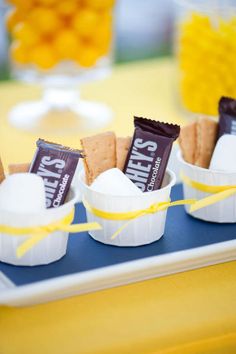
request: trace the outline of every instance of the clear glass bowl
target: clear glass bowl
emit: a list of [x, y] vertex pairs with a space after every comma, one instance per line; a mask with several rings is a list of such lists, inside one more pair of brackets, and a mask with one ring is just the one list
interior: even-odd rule
[[192, 0], [176, 0], [176, 27], [174, 43], [174, 48], [177, 61], [178, 74], [177, 83], [178, 91], [181, 103], [187, 112], [192, 113], [201, 113], [216, 116], [218, 111], [218, 102], [221, 96], [227, 96], [236, 98], [236, 62], [235, 58], [236, 54], [236, 1], [216, 0], [207, 1], [200, 0], [196, 1]]
[[28, 83], [40, 83], [43, 88], [43, 94], [41, 100], [24, 102], [14, 107], [9, 114], [10, 123], [20, 129], [32, 131], [57, 132], [62, 133], [95, 129], [107, 124], [112, 117], [112, 110], [104, 104], [80, 99], [78, 88], [82, 83], [106, 77], [111, 71], [113, 47], [113, 12], [114, 0], [14, 0], [10, 0], [12, 7], [6, 18], [6, 23], [10, 36], [11, 43], [9, 51], [13, 77]]

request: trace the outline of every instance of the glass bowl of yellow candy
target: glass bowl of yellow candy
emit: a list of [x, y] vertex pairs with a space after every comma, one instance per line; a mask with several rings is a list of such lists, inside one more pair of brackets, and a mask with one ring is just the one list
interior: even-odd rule
[[209, 115], [216, 116], [218, 108], [218, 102], [221, 96], [236, 97], [236, 9], [236, 1], [224, 0], [207, 0], [189, 1], [179, 0], [176, 7], [177, 13], [176, 20], [175, 47], [178, 69], [178, 89], [182, 105], [187, 112], [196, 113], [201, 113]]
[[113, 31], [113, 9], [115, 0], [7, 0], [10, 9], [6, 16], [6, 26], [10, 36], [10, 43], [9, 54], [12, 65], [12, 73], [15, 78], [32, 83], [41, 83], [45, 89], [42, 99], [22, 103], [13, 108], [9, 115], [10, 121], [16, 127], [27, 130], [64, 131], [68, 130], [95, 128], [105, 125], [112, 118], [112, 112], [105, 104], [81, 100], [77, 88], [81, 83], [104, 77], [110, 72], [112, 63]]

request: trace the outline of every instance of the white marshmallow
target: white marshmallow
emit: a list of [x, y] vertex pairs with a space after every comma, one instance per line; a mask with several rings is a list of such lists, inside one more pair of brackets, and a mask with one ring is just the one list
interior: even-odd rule
[[120, 169], [116, 168], [112, 168], [100, 174], [94, 181], [91, 185], [90, 188], [97, 192], [99, 192], [115, 196], [131, 196], [140, 195], [143, 193]]
[[18, 173], [7, 176], [5, 180], [1, 183], [0, 188], [0, 210], [6, 210], [11, 212], [22, 213], [36, 213], [40, 211], [45, 210], [46, 206], [46, 198], [44, 185], [43, 180], [40, 176], [32, 173]]
[[236, 170], [236, 136], [234, 135], [224, 134], [226, 135], [221, 136], [217, 143], [212, 156], [209, 169], [212, 170], [226, 171], [231, 172], [235, 172]]

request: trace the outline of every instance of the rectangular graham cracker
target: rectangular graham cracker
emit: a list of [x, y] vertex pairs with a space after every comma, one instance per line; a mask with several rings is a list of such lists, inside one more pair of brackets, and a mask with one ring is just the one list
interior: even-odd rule
[[30, 167], [30, 163], [21, 163], [19, 164], [9, 164], [8, 167], [9, 174], [22, 173], [30, 172], [29, 171]]
[[131, 143], [131, 137], [117, 137], [116, 140], [116, 167], [123, 171], [125, 163], [127, 156]]
[[116, 135], [112, 132], [103, 133], [89, 137], [83, 138], [81, 140], [81, 144], [83, 149], [84, 157], [83, 162], [84, 160], [84, 165], [86, 178], [86, 182], [89, 186], [98, 175], [107, 170], [116, 167]]
[[5, 175], [3, 165], [0, 157], [0, 183], [5, 179]]
[[210, 163], [211, 158], [214, 150], [217, 138], [218, 130], [218, 124], [216, 121], [209, 119], [205, 118], [201, 118], [197, 123], [197, 142], [196, 146], [195, 165], [205, 168], [208, 168]]
[[195, 160], [196, 149], [197, 141], [197, 122], [193, 122], [181, 128], [179, 138], [178, 140], [182, 154], [183, 159], [187, 162], [193, 164], [194, 164]]

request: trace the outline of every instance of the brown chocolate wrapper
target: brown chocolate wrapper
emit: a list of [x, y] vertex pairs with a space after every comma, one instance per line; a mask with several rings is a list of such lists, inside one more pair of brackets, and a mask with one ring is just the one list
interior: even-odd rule
[[130, 180], [134, 183], [144, 192], [152, 191], [161, 188], [162, 183], [171, 151], [172, 145], [179, 135], [180, 131], [180, 126], [161, 122], [141, 117], [134, 117], [135, 130], [130, 149], [129, 150], [123, 171]]
[[226, 97], [222, 97], [219, 102], [219, 113], [220, 117], [219, 122], [219, 128], [218, 137], [219, 139], [222, 135], [227, 134], [236, 135], [236, 100], [231, 98]]
[[30, 168], [30, 173], [35, 173], [43, 178], [45, 187], [46, 197], [46, 204], [47, 208], [58, 207], [64, 203], [72, 181], [79, 159], [81, 156], [81, 151], [69, 148], [59, 144], [52, 143], [39, 139], [37, 142], [37, 150]]

